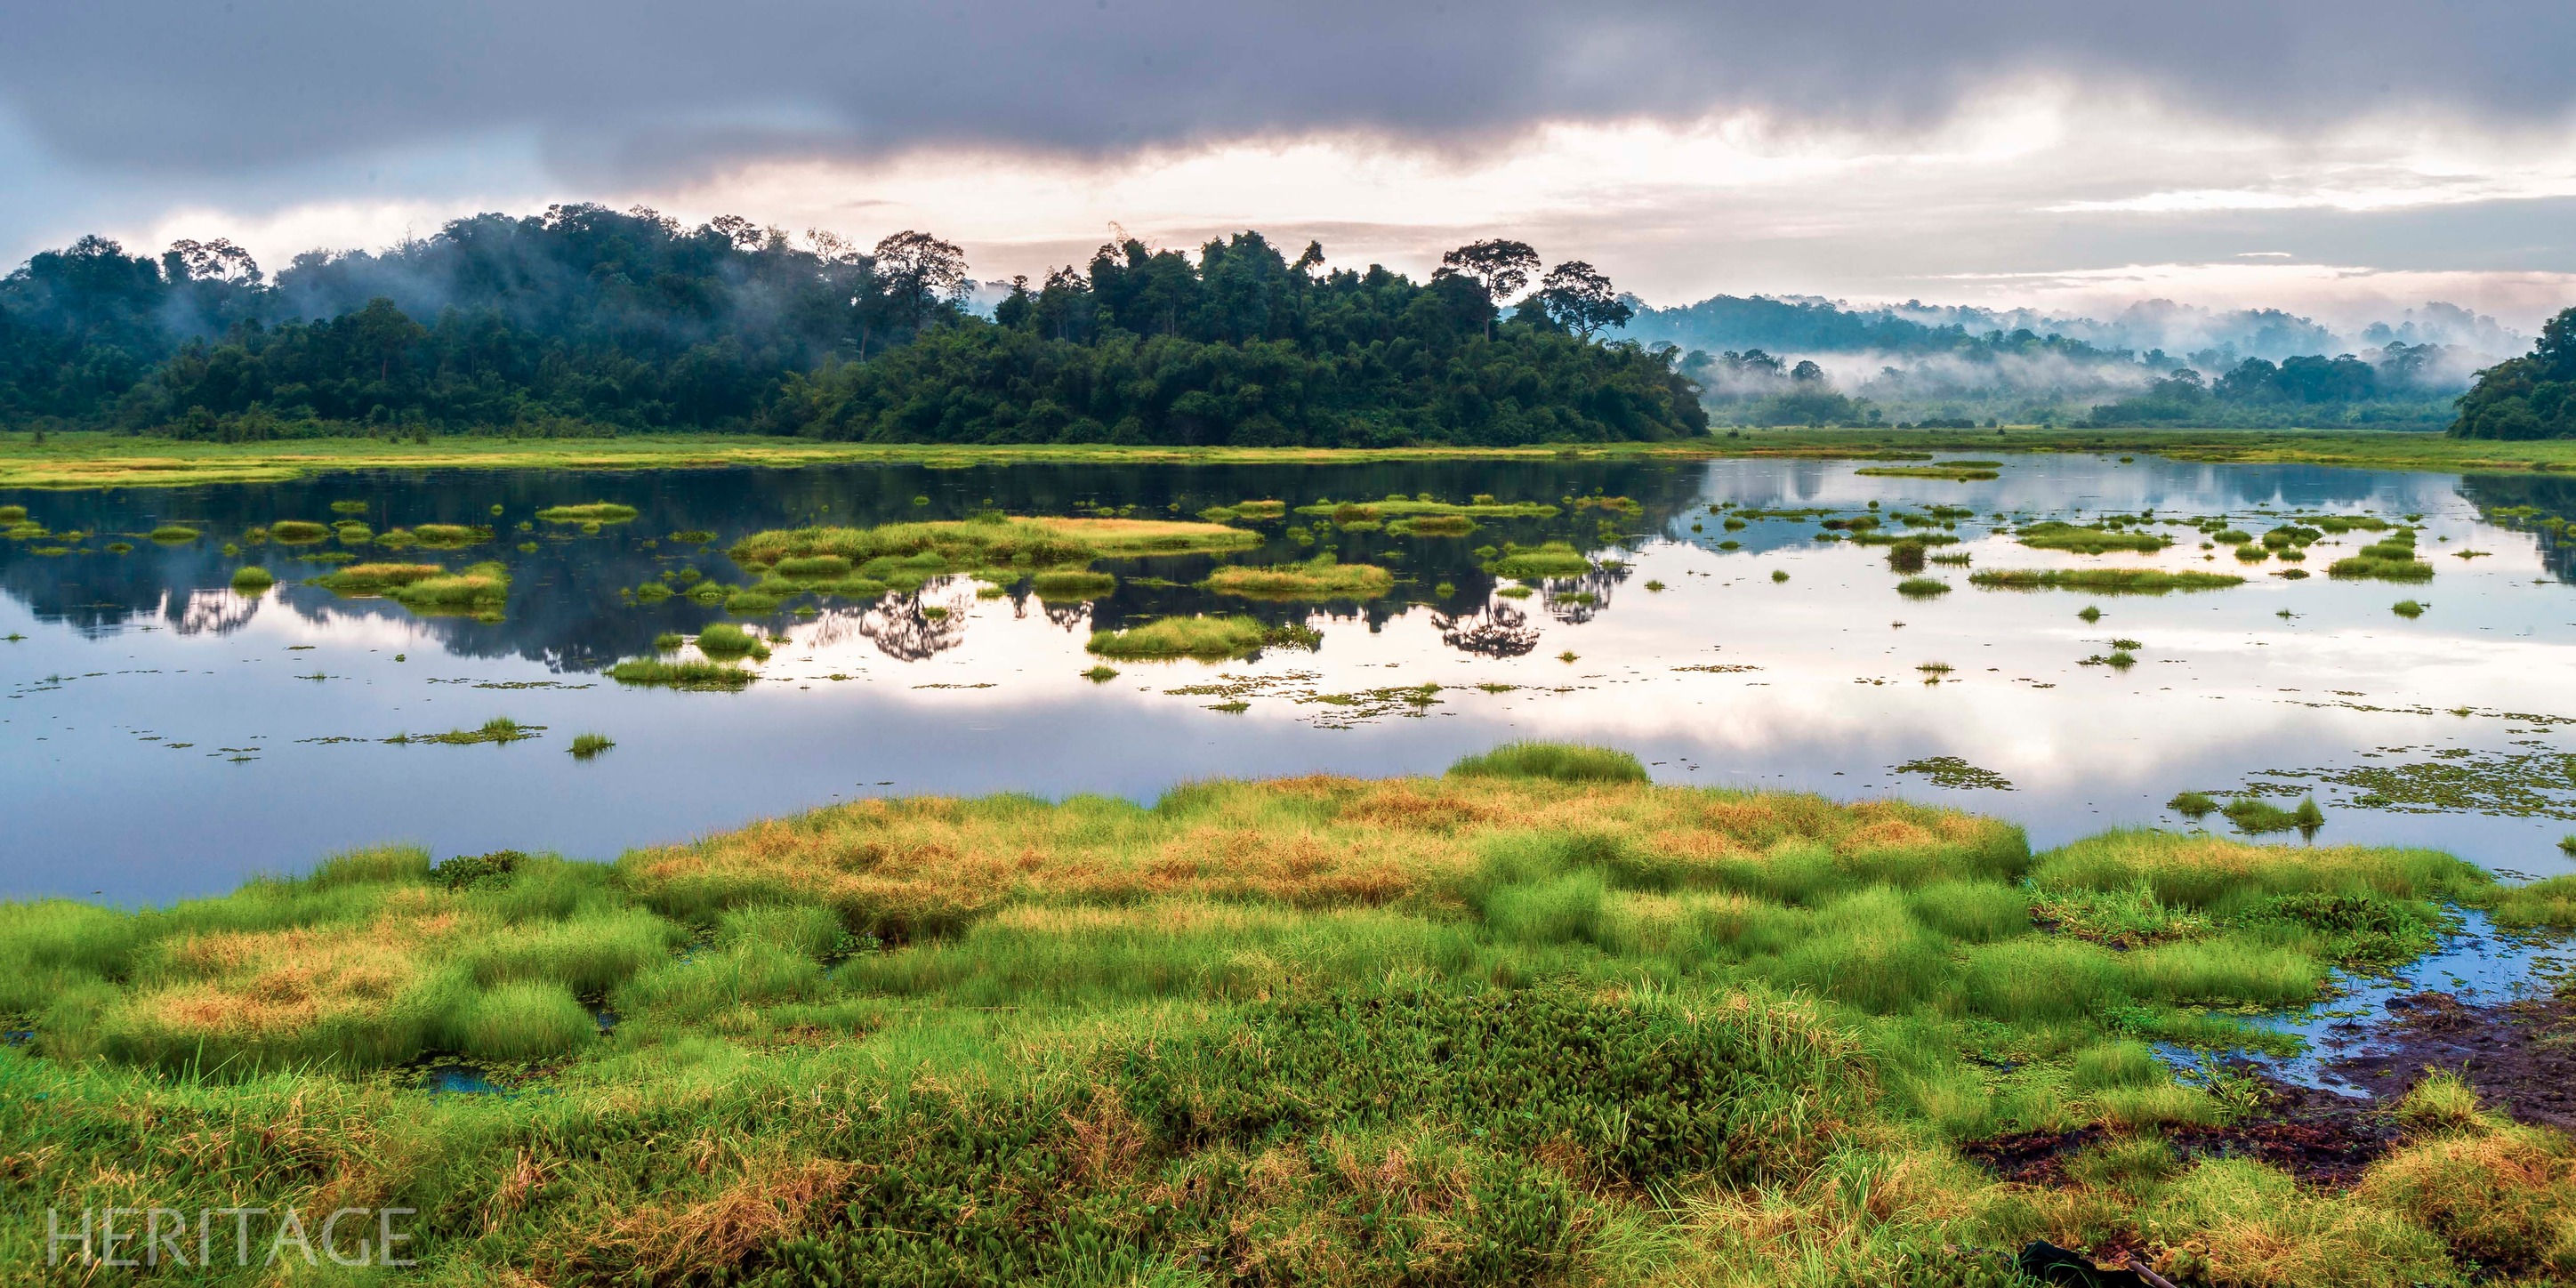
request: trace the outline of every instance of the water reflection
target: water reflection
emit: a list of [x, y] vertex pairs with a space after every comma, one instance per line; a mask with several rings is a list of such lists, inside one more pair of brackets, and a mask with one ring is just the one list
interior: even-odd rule
[[[1347, 466], [877, 466], [652, 473], [377, 473], [253, 487], [0, 496], [65, 538], [0, 541], [0, 636], [0, 736], [0, 798], [13, 822], [0, 847], [0, 891], [149, 899], [228, 888], [250, 871], [303, 868], [335, 846], [414, 838], [444, 853], [549, 848], [594, 857], [871, 791], [1102, 791], [1141, 797], [1206, 774], [1420, 771], [1511, 736], [1591, 737], [1639, 749], [1665, 780], [1931, 798], [2013, 818], [2043, 845], [2117, 824], [2181, 825], [2163, 803], [2177, 791], [2315, 793], [2328, 818], [2321, 842], [2405, 840], [2530, 873], [2567, 868], [2552, 843], [2576, 824], [2576, 797], [2494, 780], [2554, 767], [2576, 696], [2562, 518], [2576, 511], [2576, 482], [2069, 457], [2012, 458], [1991, 482], [1864, 477], [1850, 461], [1406, 463]], [[1255, 563], [1336, 557], [1388, 567], [1396, 588], [1381, 599], [1311, 606], [1213, 598], [1196, 586], [1216, 561], [1192, 556], [1110, 563], [1118, 586], [1095, 601], [1046, 602], [1021, 585], [987, 600], [963, 577], [869, 602], [793, 600], [755, 620], [780, 642], [759, 683], [740, 695], [621, 689], [596, 672], [727, 617], [684, 593], [641, 604], [638, 585], [746, 582], [723, 548], [759, 528], [1013, 513], [1175, 516], [1248, 499], [1316, 502], [1423, 495], [1556, 504], [1555, 516], [1484, 520], [1467, 536], [1410, 536], [1305, 513], [1260, 523]], [[2021, 549], [1992, 518], [2230, 515], [2257, 531], [2291, 510], [2421, 516], [2435, 580], [2418, 586], [2284, 579], [2279, 560], [2241, 566], [2188, 527], [2160, 554], [2087, 556]], [[1084, 679], [1088, 633], [1201, 610], [1312, 624], [1324, 646], [1225, 664], [1126, 664], [1111, 684]], [[507, 563], [515, 581], [501, 621], [430, 616], [304, 583], [335, 566], [312, 557]], [[1819, 540], [1814, 519], [1724, 521], [1744, 509], [1868, 512], [1885, 517], [1942, 506], [1970, 566], [1931, 565], [1950, 594], [1901, 599], [1882, 547]], [[2106, 565], [2244, 571], [2244, 587], [2161, 599], [1977, 590], [1970, 570]], [[497, 539], [459, 552], [226, 544], [281, 518], [330, 519], [337, 501], [372, 527], [489, 523]], [[1550, 541], [1590, 551], [1592, 568], [1513, 597], [1486, 566], [1499, 548]], [[386, 746], [389, 735], [472, 727], [501, 714], [550, 731], [509, 747]], [[532, 520], [539, 507], [592, 501], [634, 505], [638, 519], [592, 532]], [[2390, 802], [2370, 774], [2429, 765], [2464, 782]], [[1943, 785], [1893, 767], [1944, 755], [1990, 774]], [[586, 764], [562, 751], [583, 730], [612, 735], [620, 751]], [[279, 586], [251, 597], [228, 588], [246, 561], [273, 569]], [[2140, 645], [2128, 671], [2080, 664], [2125, 637]], [[133, 536], [172, 520], [205, 534], [171, 547]], [[2319, 543], [2308, 572], [2361, 542]], [[2432, 606], [2416, 621], [2389, 612], [2408, 596]]]

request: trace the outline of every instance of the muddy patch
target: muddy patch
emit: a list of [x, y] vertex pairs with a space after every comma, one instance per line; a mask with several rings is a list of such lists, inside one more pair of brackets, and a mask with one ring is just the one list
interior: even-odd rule
[[2576, 1001], [2559, 998], [2472, 1005], [2447, 992], [2421, 992], [2389, 998], [2382, 1004], [2389, 1020], [2376, 1026], [2368, 1048], [2325, 1065], [2325, 1072], [2342, 1084], [2364, 1090], [2374, 1100], [2391, 1100], [2404, 1094], [2429, 1068], [2455, 1073], [2476, 1088], [2483, 1103], [2525, 1123], [2576, 1132]]
[[[2248, 1158], [2276, 1168], [2308, 1184], [2341, 1188], [2356, 1182], [2369, 1165], [2388, 1152], [2398, 1137], [2393, 1123], [2366, 1100], [2286, 1083], [2249, 1073], [2264, 1089], [2263, 1103], [2243, 1121], [2222, 1125], [2179, 1125], [2165, 1129], [2163, 1139], [2183, 1158]], [[2105, 1127], [2089, 1126], [2067, 1130], [2017, 1132], [1964, 1143], [1960, 1152], [2008, 1182], [2055, 1186], [2068, 1180], [2067, 1166], [2074, 1157], [2111, 1134]]]

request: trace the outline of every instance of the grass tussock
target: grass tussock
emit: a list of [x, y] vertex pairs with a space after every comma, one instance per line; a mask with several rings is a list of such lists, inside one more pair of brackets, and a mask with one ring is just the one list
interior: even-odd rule
[[[1193, 782], [1148, 805], [1102, 796], [865, 799], [587, 865], [510, 852], [447, 859], [400, 847], [356, 853], [219, 898], [128, 912], [57, 901], [0, 905], [0, 1007], [34, 1035], [0, 1054], [9, 1183], [24, 1205], [415, 1207], [413, 1253], [434, 1282], [1065, 1282], [2010, 1284], [1999, 1250], [2033, 1239], [2131, 1251], [2172, 1279], [2226, 1284], [2551, 1282], [2571, 1275], [2572, 1152], [2564, 1136], [2501, 1121], [2460, 1083], [2427, 1079], [2398, 1110], [2399, 1144], [2348, 1190], [2309, 1186], [2248, 1158], [2185, 1154], [2172, 1129], [2229, 1121], [2235, 1102], [2173, 1077], [2152, 1042], [2225, 1042], [2237, 1011], [2314, 999], [2332, 963], [2422, 929], [2439, 900], [2505, 905], [2486, 873], [2432, 851], [2262, 845], [2203, 836], [2118, 831], [2035, 856], [2008, 824], [1900, 802], [1653, 785], [1634, 756], [1606, 748], [1516, 743], [1432, 777]], [[1998, 1131], [2097, 1128], [2048, 1182], [1998, 1181], [1957, 1148]], [[520, 1095], [431, 1097], [398, 1070], [432, 1052], [506, 1064]], [[43, 1228], [0, 1227], [0, 1256], [43, 1257]]]
[[1593, 570], [1592, 562], [1580, 551], [1564, 541], [1551, 541], [1530, 548], [1508, 543], [1496, 557], [1485, 565], [1485, 570], [1495, 576], [1522, 579], [1537, 579], [1581, 576]]
[[610, 668], [608, 674], [616, 683], [647, 687], [666, 687], [684, 690], [737, 692], [760, 677], [748, 668], [702, 659], [667, 660], [659, 658], [639, 658], [621, 661]]
[[1986, 569], [1970, 573], [1970, 583], [1983, 588], [2017, 590], [2066, 589], [2115, 594], [2149, 594], [2220, 589], [2243, 585], [2246, 579], [2242, 576], [2189, 570], [2179, 572], [2148, 568], [2094, 568], [2086, 569]]
[[237, 593], [248, 596], [263, 594], [275, 584], [276, 577], [265, 568], [257, 565], [247, 565], [235, 570], [230, 580], [231, 588]]
[[1188, 658], [1210, 661], [1251, 656], [1266, 647], [1316, 648], [1321, 638], [1309, 628], [1296, 624], [1269, 626], [1247, 616], [1192, 615], [1157, 619], [1132, 628], [1094, 631], [1086, 645], [1087, 651], [1104, 657], [1142, 660]]
[[1339, 563], [1329, 551], [1305, 563], [1268, 566], [1228, 565], [1220, 567], [1201, 585], [1211, 592], [1246, 598], [1288, 601], [1312, 601], [1380, 598], [1392, 591], [1393, 577], [1386, 569], [1372, 565]]
[[2023, 525], [2013, 534], [2019, 544], [2036, 549], [2049, 549], [2088, 554], [2098, 554], [2114, 551], [2152, 552], [2161, 550], [2173, 543], [2171, 538], [2158, 532], [2093, 525], [2079, 525], [2050, 520]]
[[506, 603], [512, 579], [504, 564], [484, 561], [454, 572], [420, 578], [384, 589], [383, 595], [419, 613], [434, 615], [471, 615], [496, 618]]
[[908, 572], [917, 586], [921, 576], [988, 568], [1032, 571], [1082, 568], [1097, 560], [1155, 555], [1223, 553], [1259, 545], [1258, 533], [1214, 523], [1099, 517], [1012, 518], [994, 514], [966, 520], [892, 524], [869, 528], [823, 527], [759, 532], [735, 544], [729, 554], [746, 567], [772, 568], [785, 560], [828, 556], [843, 559], [867, 577], [901, 586]]
[[638, 517], [639, 511], [634, 507], [618, 503], [594, 502], [547, 507], [536, 511], [535, 518], [543, 522], [584, 524], [629, 522]]

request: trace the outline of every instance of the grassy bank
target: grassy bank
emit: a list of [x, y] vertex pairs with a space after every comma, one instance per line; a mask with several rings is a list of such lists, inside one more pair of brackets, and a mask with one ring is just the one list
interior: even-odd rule
[[[424, 1279], [446, 1283], [2006, 1283], [1996, 1250], [2032, 1238], [2139, 1249], [2174, 1274], [2222, 1283], [2465, 1284], [2477, 1264], [2531, 1279], [2576, 1269], [2565, 1138], [2496, 1121], [2446, 1083], [2420, 1093], [2402, 1139], [2353, 1186], [2320, 1186], [2182, 1143], [2248, 1112], [2240, 1087], [2178, 1083], [2142, 1043], [2245, 1041], [2229, 1011], [2311, 998], [2331, 964], [2419, 952], [2446, 899], [2563, 922], [2568, 890], [2507, 893], [2468, 865], [2428, 851], [2259, 847], [2203, 837], [2117, 832], [2034, 856], [2012, 826], [1925, 806], [1654, 786], [1618, 752], [1507, 748], [1438, 778], [1194, 783], [1147, 807], [1101, 797], [865, 800], [593, 865], [506, 854], [439, 863], [403, 848], [341, 856], [310, 876], [140, 914], [55, 902], [0, 908], [0, 1006], [33, 1028], [29, 1044], [0, 1049], [1, 1257], [41, 1265], [45, 1207], [406, 1206]], [[1961, 1143], [2015, 1128], [2099, 1128], [2053, 1183], [2004, 1183], [1966, 1159]], [[507, 1095], [430, 1094], [411, 1065], [435, 1052], [486, 1059]]]
[[56, 434], [40, 445], [21, 434], [0, 435], [0, 488], [99, 488], [275, 481], [335, 471], [388, 468], [644, 470], [752, 465], [790, 467], [851, 461], [919, 462], [943, 465], [1021, 462], [1252, 464], [1461, 459], [1790, 457], [1859, 458], [1891, 452], [1975, 455], [2009, 462], [2013, 453], [2060, 451], [2135, 453], [2206, 462], [2287, 462], [2389, 469], [2473, 472], [2576, 470], [2576, 440], [2513, 442], [2450, 439], [2436, 434], [2339, 430], [2261, 431], [2170, 429], [2068, 430], [2023, 426], [1996, 430], [1763, 430], [1677, 442], [1495, 448], [1375, 449], [848, 444], [732, 435], [647, 435], [576, 439], [438, 438], [422, 444], [370, 438], [224, 444], [93, 433]]

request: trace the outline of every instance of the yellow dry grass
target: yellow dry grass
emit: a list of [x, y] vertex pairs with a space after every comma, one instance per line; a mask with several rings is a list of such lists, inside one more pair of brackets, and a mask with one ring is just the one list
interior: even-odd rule
[[420, 898], [400, 899], [369, 922], [253, 932], [221, 932], [188, 936], [170, 942], [144, 974], [159, 985], [138, 990], [127, 1005], [135, 1022], [168, 1033], [237, 1036], [288, 1033], [330, 1020], [375, 1015], [436, 968], [443, 947], [491, 930], [488, 924], [433, 905], [426, 891]]

